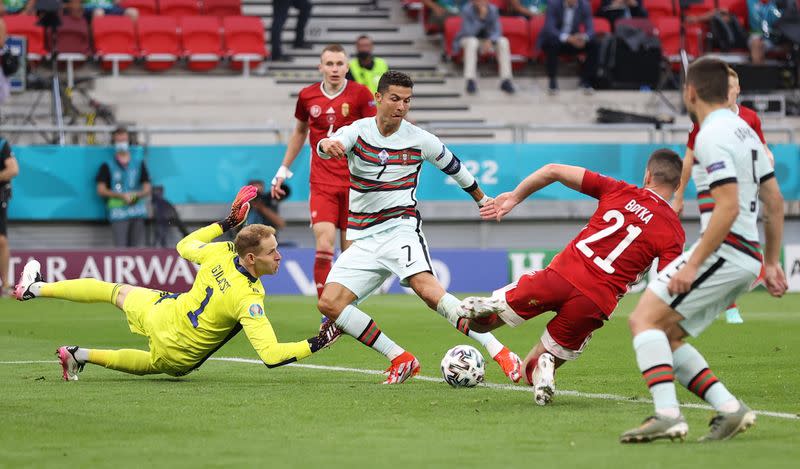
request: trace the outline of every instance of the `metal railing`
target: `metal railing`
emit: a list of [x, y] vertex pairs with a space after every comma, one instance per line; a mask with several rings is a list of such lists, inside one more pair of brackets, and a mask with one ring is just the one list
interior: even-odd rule
[[[626, 133], [626, 141], [638, 132], [647, 143], [677, 144], [685, 143], [686, 135], [691, 128], [687, 125], [664, 125], [659, 127], [649, 124], [524, 124], [502, 123], [451, 123], [443, 122], [424, 125], [420, 126], [434, 133], [450, 131], [465, 131], [469, 132], [490, 131], [507, 132], [509, 140], [495, 138], [491, 141], [498, 143], [528, 143], [532, 135], [539, 136], [545, 134], [559, 136], [551, 141], [557, 143], [566, 141], [576, 143], [609, 142], [610, 135]], [[210, 126], [130, 126], [129, 131], [140, 135], [140, 142], [146, 146], [152, 145], [154, 136], [159, 135], [194, 134], [198, 135], [211, 134], [252, 134], [271, 135], [278, 144], [287, 141], [293, 130], [273, 125], [214, 125]], [[115, 126], [58, 126], [0, 125], [0, 133], [6, 137], [10, 134], [39, 134], [43, 136], [50, 133], [83, 134], [110, 133]], [[799, 129], [783, 124], [774, 125], [770, 124], [762, 127], [764, 134], [782, 135], [787, 143], [797, 143], [796, 134]], [[601, 139], [585, 138], [594, 133], [607, 136]]]

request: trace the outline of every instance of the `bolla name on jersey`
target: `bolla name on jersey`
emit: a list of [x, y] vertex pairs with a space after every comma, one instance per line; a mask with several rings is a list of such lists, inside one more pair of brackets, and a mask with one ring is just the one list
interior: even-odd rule
[[648, 209], [641, 205], [634, 199], [626, 204], [625, 209], [633, 213], [637, 216], [646, 224], [652, 219], [653, 215]]

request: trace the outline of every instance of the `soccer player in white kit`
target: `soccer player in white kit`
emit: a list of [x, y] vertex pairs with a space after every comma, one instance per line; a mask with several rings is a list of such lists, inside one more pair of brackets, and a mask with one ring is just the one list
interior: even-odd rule
[[[629, 319], [638, 366], [653, 396], [655, 415], [646, 419], [641, 426], [625, 432], [620, 438], [623, 443], [647, 442], [664, 438], [683, 439], [689, 430], [680, 410], [673, 379], [711, 405], [717, 412], [710, 422], [710, 431], [700, 441], [727, 440], [755, 423], [755, 413], [733, 395], [713, 373], [703, 356], [691, 345], [683, 341], [687, 335], [697, 336], [711, 324], [717, 315], [742, 294], [748, 291], [763, 267], [765, 285], [772, 296], [781, 297], [787, 288], [787, 281], [779, 260], [783, 231], [783, 199], [763, 144], [748, 124], [727, 108], [728, 74], [726, 63], [716, 59], [705, 58], [696, 61], [689, 67], [683, 100], [693, 120], [701, 125], [695, 144], [695, 157], [705, 172], [695, 171], [693, 177], [698, 190], [709, 190], [714, 202], [713, 211], [701, 217], [701, 238], [685, 253], [674, 260], [649, 285]], [[759, 198], [764, 205], [765, 248], [762, 256], [757, 225]]]
[[481, 206], [491, 199], [483, 193], [472, 175], [436, 136], [404, 120], [410, 106], [413, 84], [409, 76], [391, 69], [381, 77], [376, 95], [377, 116], [358, 120], [318, 143], [317, 153], [323, 158], [347, 158], [350, 174], [349, 210], [347, 236], [353, 243], [335, 262], [318, 303], [319, 310], [343, 331], [387, 357], [391, 362], [385, 384], [399, 384], [419, 372], [419, 363], [415, 357], [394, 342], [380, 330], [373, 320], [356, 306], [381, 286], [388, 277], [395, 274], [422, 299], [461, 332], [480, 342], [513, 382], [520, 381], [521, 360], [490, 333], [478, 333], [468, 330], [468, 320], [458, 317], [460, 300], [446, 292], [433, 274], [426, 240], [423, 233], [415, 195], [422, 163], [428, 161], [449, 176]]

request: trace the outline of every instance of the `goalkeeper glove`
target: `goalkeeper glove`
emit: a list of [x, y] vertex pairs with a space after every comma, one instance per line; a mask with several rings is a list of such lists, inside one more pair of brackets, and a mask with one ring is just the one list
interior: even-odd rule
[[219, 222], [218, 222], [224, 232], [225, 232], [240, 224], [246, 219], [250, 206], [249, 201], [256, 197], [257, 193], [257, 187], [250, 185], [248, 185], [241, 188], [232, 204], [229, 216], [225, 219]]
[[313, 354], [317, 351], [330, 345], [338, 339], [342, 332], [335, 324], [334, 321], [329, 320], [322, 328], [317, 336], [307, 339], [310, 348]]

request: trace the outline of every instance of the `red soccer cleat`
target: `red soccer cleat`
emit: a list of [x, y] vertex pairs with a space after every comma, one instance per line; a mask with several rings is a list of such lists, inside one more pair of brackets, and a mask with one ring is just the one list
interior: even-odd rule
[[388, 375], [383, 384], [400, 384], [409, 378], [419, 373], [420, 367], [418, 360], [410, 353], [406, 351], [394, 359], [392, 361], [392, 365], [385, 371]]
[[493, 358], [503, 370], [504, 374], [512, 381], [516, 383], [520, 381], [521, 377], [521, 370], [522, 362], [516, 354], [510, 351], [507, 347], [503, 347], [503, 349], [496, 355]]

